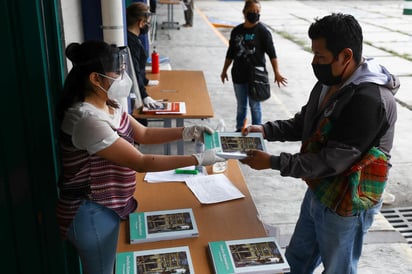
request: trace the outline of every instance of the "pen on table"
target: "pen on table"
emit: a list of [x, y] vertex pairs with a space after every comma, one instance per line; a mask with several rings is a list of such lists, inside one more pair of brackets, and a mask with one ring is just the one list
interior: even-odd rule
[[240, 132], [244, 133], [245, 129], [246, 130], [247, 118], [245, 118], [243, 122], [243, 123], [242, 131]]
[[196, 175], [198, 174], [198, 170], [194, 169], [193, 170], [185, 169], [175, 169], [175, 173], [178, 174], [191, 174]]
[[159, 99], [154, 101], [158, 102], [166, 102], [169, 100], [167, 99]]

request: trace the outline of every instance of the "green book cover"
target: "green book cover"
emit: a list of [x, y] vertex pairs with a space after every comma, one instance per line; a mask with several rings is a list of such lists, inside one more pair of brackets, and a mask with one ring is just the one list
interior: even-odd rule
[[213, 262], [215, 273], [235, 273], [234, 270], [230, 252], [227, 248], [225, 241], [216, 241], [218, 242], [213, 242], [209, 243], [209, 250], [213, 260]]
[[143, 240], [147, 238], [147, 231], [145, 221], [145, 213], [143, 212], [135, 212], [129, 215], [129, 220], [130, 238], [132, 241], [136, 241]]
[[134, 252], [124, 252], [122, 253], [117, 253], [116, 258], [116, 264], [115, 273], [118, 274], [132, 274], [136, 273], [136, 268], [135, 270], [136, 265], [134, 261]]
[[205, 133], [204, 135], [204, 139], [205, 149], [207, 149], [220, 148], [219, 135], [219, 134], [216, 130], [213, 134], [209, 134]]

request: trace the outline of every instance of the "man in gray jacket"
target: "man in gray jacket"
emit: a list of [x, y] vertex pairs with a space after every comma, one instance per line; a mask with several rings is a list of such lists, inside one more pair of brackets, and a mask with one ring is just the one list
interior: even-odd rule
[[397, 115], [394, 95], [399, 87], [398, 79], [373, 60], [362, 57], [362, 48], [363, 38], [361, 26], [353, 16], [339, 13], [335, 13], [316, 20], [311, 24], [308, 33], [312, 43], [313, 58], [312, 65], [314, 73], [318, 80], [312, 90], [307, 104], [291, 119], [268, 122], [262, 125], [251, 125], [243, 132], [262, 132], [267, 141], [300, 141], [302, 145], [299, 154], [282, 153], [275, 155], [260, 151], [248, 151], [248, 157], [240, 161], [255, 169], [272, 169], [279, 170], [281, 175], [304, 179], [308, 187], [301, 208], [300, 215], [290, 242], [286, 250], [286, 256], [291, 268], [291, 273], [312, 273], [317, 266], [323, 263], [325, 274], [353, 274], [357, 272], [357, 265], [362, 249], [364, 235], [373, 222], [373, 217], [380, 209], [389, 169], [390, 151], [393, 143], [395, 122]]

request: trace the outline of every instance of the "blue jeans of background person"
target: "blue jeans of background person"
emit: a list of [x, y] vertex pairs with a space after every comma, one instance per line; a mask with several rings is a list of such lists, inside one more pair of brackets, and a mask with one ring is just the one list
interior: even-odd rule
[[113, 274], [118, 237], [120, 218], [115, 212], [110, 209], [91, 201], [84, 200], [78, 210], [72, 223], [69, 228], [68, 234], [68, 238], [76, 248], [81, 259], [84, 274]]
[[261, 106], [260, 102], [254, 100], [248, 97], [248, 83], [238, 84], [234, 83], [234, 89], [237, 102], [236, 128], [236, 130], [242, 130], [244, 120], [247, 116], [247, 112], [248, 102], [251, 111], [251, 115], [252, 119], [251, 123], [257, 125], [262, 123], [262, 119]]
[[343, 217], [335, 213], [329, 209], [318, 200], [310, 189], [307, 189], [301, 208], [300, 215], [288, 247], [285, 254], [293, 274], [311, 274], [322, 261], [324, 268], [324, 274], [356, 274], [358, 261], [361, 254], [364, 236], [372, 224], [374, 217], [379, 211], [382, 205], [380, 202], [374, 207], [355, 216], [347, 217]]

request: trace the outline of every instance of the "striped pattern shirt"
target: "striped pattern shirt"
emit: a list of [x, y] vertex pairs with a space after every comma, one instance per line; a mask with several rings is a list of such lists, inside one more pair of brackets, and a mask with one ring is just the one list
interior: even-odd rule
[[[62, 175], [59, 183], [60, 195], [57, 206], [57, 215], [59, 222], [62, 237], [65, 238], [69, 227], [83, 199], [91, 200], [104, 206], [111, 209], [124, 219], [137, 208], [137, 202], [133, 196], [135, 191], [136, 181], [136, 172], [128, 168], [119, 166], [94, 154], [84, 148], [79, 148], [73, 144], [74, 137], [70, 133], [76, 134], [76, 124], [81, 124], [81, 121], [97, 115], [97, 119], [91, 119], [96, 123], [100, 123], [102, 127], [111, 127], [113, 133], [118, 135], [117, 139], [112, 137], [105, 139], [116, 140], [120, 137], [133, 144], [133, 133], [127, 113], [123, 111], [116, 111], [117, 117], [112, 117], [106, 118], [97, 112], [83, 111], [78, 108], [73, 111], [77, 113], [70, 123], [74, 127], [66, 127], [61, 133], [60, 142], [62, 166]], [[116, 128], [109, 120], [114, 120], [118, 121]], [[88, 134], [95, 135], [95, 131], [89, 130]], [[103, 140], [106, 144], [101, 147], [112, 145]], [[67, 128], [72, 128], [73, 132], [68, 132]], [[92, 145], [96, 148], [96, 143]]]

